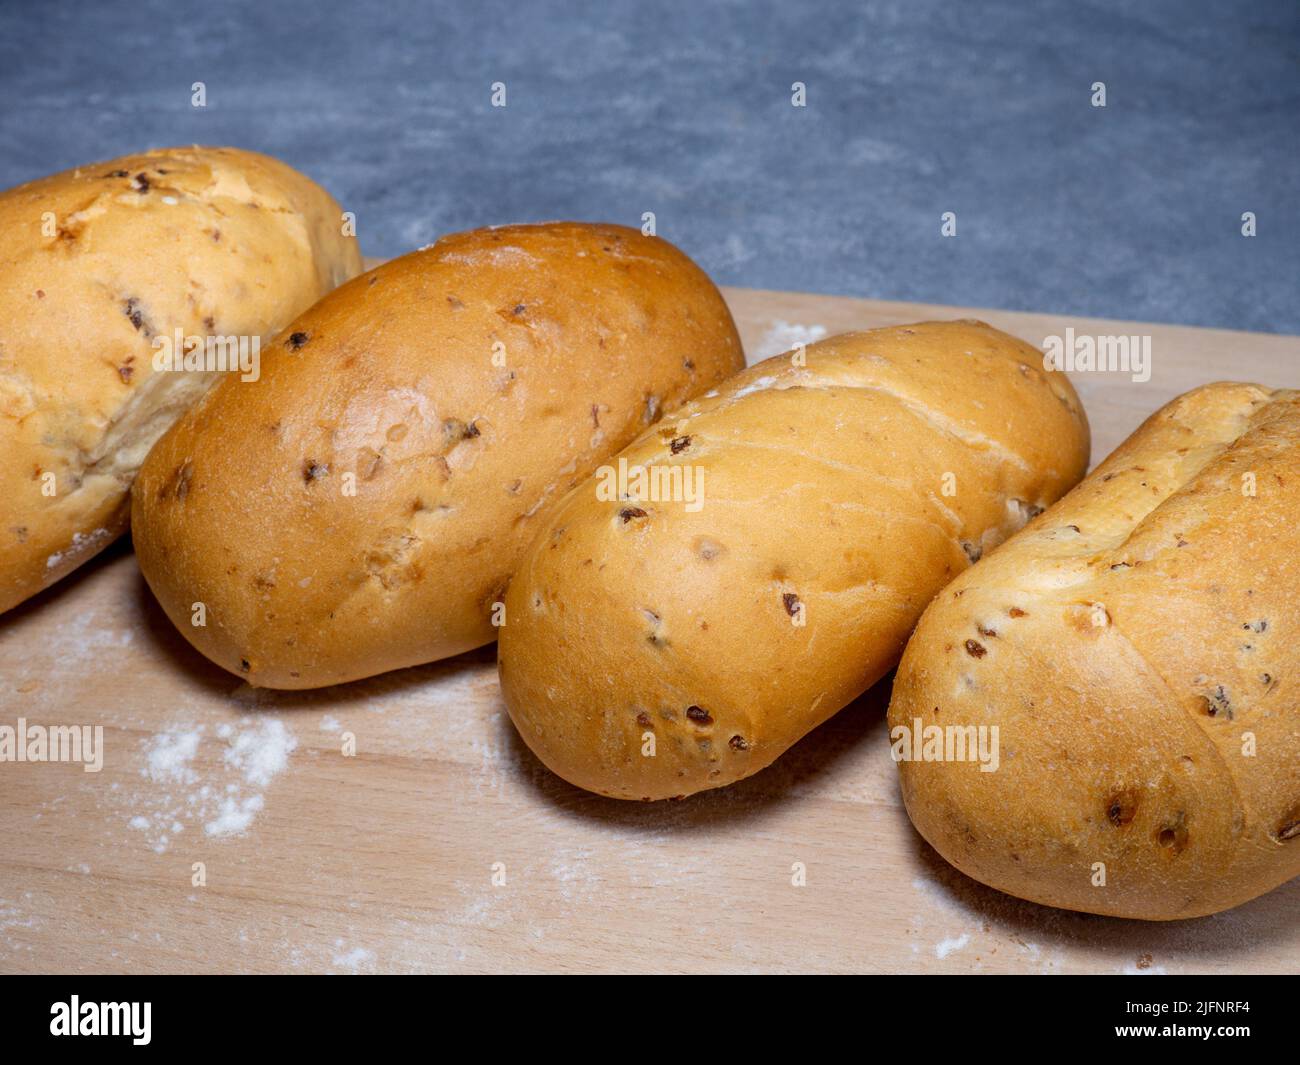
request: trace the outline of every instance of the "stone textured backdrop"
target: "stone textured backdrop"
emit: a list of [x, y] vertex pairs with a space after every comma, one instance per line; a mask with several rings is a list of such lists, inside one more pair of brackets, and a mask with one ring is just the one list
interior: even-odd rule
[[[645, 210], [722, 283], [1300, 333], [1300, 5], [1294, 1], [1130, 0], [791, 2], [414, 3], [256, 0], [106, 3], [4, 1], [0, 8], [0, 185], [9, 186], [55, 170], [149, 146], [191, 142], [238, 144], [278, 155], [322, 181], [356, 216], [367, 253], [393, 256], [458, 228], [561, 217], [638, 223]], [[1106, 82], [1108, 107], [1089, 106], [1092, 82]], [[1257, 212], [1259, 236], [1242, 238], [1240, 215]], [[957, 213], [957, 238], [940, 237], [942, 212]], [[507, 108], [489, 106], [492, 82], [507, 84]], [[807, 108], [790, 106], [792, 82], [807, 83]], [[207, 108], [191, 107], [192, 82], [207, 83]]]

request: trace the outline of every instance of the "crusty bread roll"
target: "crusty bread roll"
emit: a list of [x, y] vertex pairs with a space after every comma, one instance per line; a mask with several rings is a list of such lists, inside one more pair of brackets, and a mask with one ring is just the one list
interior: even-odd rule
[[167, 614], [201, 652], [254, 685], [307, 689], [453, 655], [494, 639], [494, 612], [519, 553], [555, 502], [599, 462], [669, 410], [744, 365], [740, 342], [726, 304], [705, 274], [671, 244], [619, 226], [558, 223], [495, 228], [456, 235], [379, 267], [334, 292], [290, 325], [270, 346], [259, 382], [224, 381], [158, 443], [142, 470], [134, 497], [133, 533], [140, 566]]
[[267, 338], [336, 284], [358, 273], [362, 265], [355, 238], [343, 236], [340, 209], [330, 196], [306, 177], [272, 158], [236, 149], [195, 147], [150, 151], [64, 172], [0, 193], [0, 456], [0, 611], [8, 609], [52, 583], [105, 547], [124, 529], [128, 519], [127, 494], [137, 469], [156, 438], [220, 376], [216, 371], [154, 372], [154, 356], [179, 328], [183, 336]]
[[573, 784], [613, 797], [649, 801], [726, 785], [761, 769], [892, 668], [922, 608], [945, 583], [1073, 485], [1087, 469], [1087, 420], [1065, 375], [1043, 372], [1041, 352], [980, 322], [936, 322], [839, 336], [758, 364], [644, 434], [618, 457], [627, 490], [612, 498], [609, 469], [575, 489], [548, 518], [511, 582], [498, 656], [505, 704], [524, 739], [546, 765]]
[[[900, 764], [903, 797], [916, 828], [956, 868], [1005, 892], [1052, 906], [1126, 917], [1167, 920], [1213, 913], [1252, 898], [1300, 873], [1300, 532], [1300, 393], [1242, 384], [1212, 384], [1187, 393], [1153, 415], [1078, 487], [1037, 521], [947, 588], [925, 613], [899, 666], [889, 717], [897, 755], [913, 754]], [[984, 771], [972, 761], [915, 760], [915, 736], [929, 727], [998, 730], [996, 770]]]

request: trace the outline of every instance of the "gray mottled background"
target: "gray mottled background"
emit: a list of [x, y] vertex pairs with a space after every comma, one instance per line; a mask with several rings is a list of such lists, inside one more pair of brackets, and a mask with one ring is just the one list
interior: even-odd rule
[[[660, 234], [686, 248], [720, 283], [1300, 333], [1300, 4], [1295, 0], [1051, 0], [842, 2], [606, 3], [212, 2], [59, 3], [0, 0], [0, 186], [149, 146], [194, 142], [246, 146], [278, 155], [321, 181], [355, 214], [366, 252], [393, 256], [454, 229], [559, 217], [639, 223], [642, 211], [656, 212]], [[506, 82], [508, 107], [490, 107], [491, 82]], [[943, 211], [957, 212], [957, 238], [939, 236]], [[1256, 211], [1260, 235], [1242, 238], [1240, 215]], [[1092, 82], [1106, 82], [1108, 107], [1089, 106]], [[807, 83], [808, 107], [790, 106], [793, 81]], [[191, 83], [206, 82], [208, 107], [191, 107]]]

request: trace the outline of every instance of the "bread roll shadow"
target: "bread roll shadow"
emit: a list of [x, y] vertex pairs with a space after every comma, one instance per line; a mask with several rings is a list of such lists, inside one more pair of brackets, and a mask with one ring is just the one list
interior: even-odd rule
[[[1041, 948], [1040, 962], [1046, 961], [1051, 949], [1066, 949], [1076, 957], [1081, 946], [1111, 956], [1117, 968], [1134, 962], [1141, 954], [1151, 954], [1153, 966], [1172, 960], [1196, 961], [1239, 956], [1242, 949], [1285, 941], [1288, 932], [1296, 936], [1294, 915], [1300, 908], [1300, 880], [1295, 880], [1238, 907], [1209, 916], [1162, 921], [1105, 916], [1047, 906], [1006, 894], [968, 877], [951, 865], [913, 828], [909, 833], [914, 868], [938, 897], [940, 907], [952, 912], [967, 911], [967, 921], [983, 921], [994, 934]], [[1096, 965], [1103, 968], [1105, 961], [1098, 959]]]
[[572, 785], [545, 767], [507, 719], [502, 726], [503, 742], [518, 768], [521, 785], [537, 790], [539, 799], [557, 812], [606, 825], [671, 831], [677, 834], [709, 829], [726, 822], [754, 821], [800, 792], [807, 792], [832, 774], [840, 763], [872, 748], [886, 745], [885, 713], [893, 680], [892, 671], [835, 715], [802, 738], [783, 757], [757, 773], [725, 787], [698, 792], [679, 800], [639, 803], [603, 796]]
[[[271, 711], [344, 709], [357, 704], [368, 705], [388, 695], [412, 688], [427, 686], [471, 664], [487, 665], [495, 658], [495, 645], [487, 645], [450, 658], [329, 687], [297, 690], [257, 688], [259, 708]], [[144, 631], [173, 671], [217, 697], [228, 698], [237, 679], [196, 650], [174, 626], [152, 593], [142, 574], [136, 571], [134, 595]], [[10, 613], [21, 614], [23, 607]]]
[[50, 609], [66, 595], [78, 594], [77, 589], [91, 579], [92, 575], [124, 556], [132, 553], [129, 536], [123, 536], [62, 578], [19, 604], [0, 614], [0, 640], [12, 632], [17, 633], [30, 618], [46, 609]]

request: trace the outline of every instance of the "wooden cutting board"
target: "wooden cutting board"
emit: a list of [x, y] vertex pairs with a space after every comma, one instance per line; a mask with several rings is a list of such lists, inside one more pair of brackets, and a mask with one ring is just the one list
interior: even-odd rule
[[[0, 724], [103, 725], [104, 765], [96, 774], [74, 764], [0, 763], [0, 970], [7, 972], [335, 971], [561, 971], [1294, 972], [1300, 963], [1300, 879], [1232, 912], [1190, 921], [1153, 925], [1051, 910], [1002, 895], [955, 872], [913, 832], [900, 802], [882, 716], [890, 682], [884, 681], [755, 778], [675, 804], [625, 804], [581, 792], [549, 774], [517, 739], [500, 699], [492, 648], [334, 689], [284, 694], [254, 690], [193, 652], [153, 602], [124, 543], [0, 621]], [[1294, 387], [1300, 380], [1300, 338], [734, 289], [726, 292], [752, 355], [788, 339], [923, 319], [977, 316], [1038, 344], [1072, 326], [1078, 333], [1150, 335], [1153, 373], [1145, 384], [1116, 373], [1076, 375], [1100, 458], [1168, 398], [1197, 384], [1226, 377]], [[792, 884], [795, 862], [806, 868], [806, 886]], [[341, 753], [347, 735], [355, 736], [356, 756]]]

